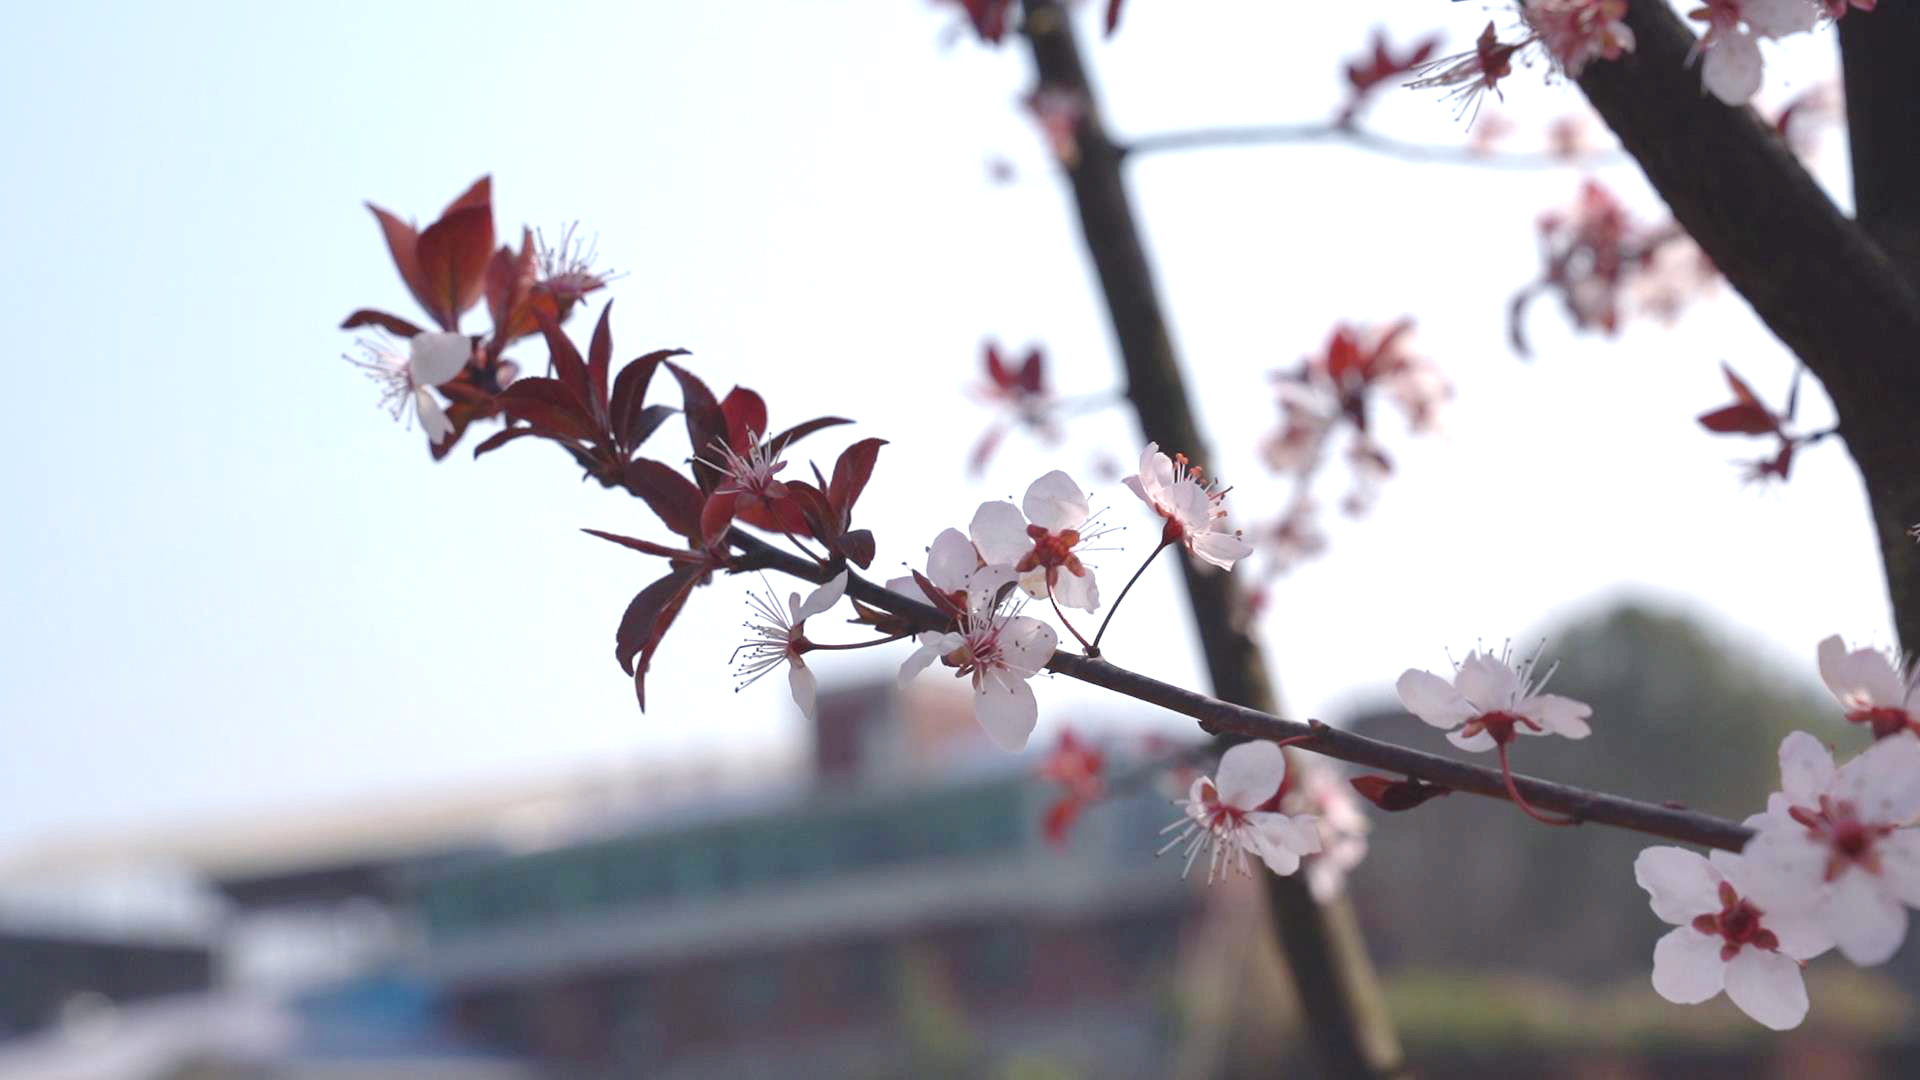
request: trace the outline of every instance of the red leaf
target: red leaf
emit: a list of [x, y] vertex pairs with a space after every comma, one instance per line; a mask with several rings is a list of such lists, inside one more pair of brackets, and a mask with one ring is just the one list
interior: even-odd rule
[[645, 406], [644, 402], [651, 380], [661, 361], [668, 357], [687, 354], [684, 349], [669, 349], [652, 352], [628, 362], [614, 379], [610, 397], [609, 412], [610, 428], [619, 446], [628, 454], [638, 447], [659, 423], [658, 419], [648, 420], [648, 414], [661, 406]]
[[644, 501], [669, 529], [692, 540], [700, 536], [700, 521], [704, 500], [698, 488], [689, 480], [662, 462], [641, 458], [628, 463], [624, 473], [625, 486]]
[[1699, 423], [1711, 431], [1719, 433], [1733, 433], [1755, 435], [1772, 433], [1778, 431], [1778, 421], [1767, 409], [1760, 405], [1742, 403], [1724, 407], [1701, 415], [1697, 418]]
[[366, 206], [375, 216], [384, 236], [397, 269], [412, 295], [431, 314], [435, 310], [428, 298], [417, 255], [418, 234], [414, 227], [369, 201]]
[[720, 470], [700, 459], [712, 455], [716, 443], [725, 441], [727, 434], [727, 418], [711, 392], [699, 378], [670, 361], [662, 361], [681, 386], [683, 398], [683, 412], [694, 460], [692, 466], [695, 479], [704, 491], [711, 491], [720, 481]]
[[1109, 0], [1105, 15], [1104, 26], [1104, 34], [1110, 37], [1117, 29], [1124, 0]]
[[1380, 776], [1359, 776], [1350, 781], [1353, 787], [1370, 802], [1384, 811], [1397, 812], [1412, 809], [1431, 799], [1449, 794], [1452, 789], [1442, 786], [1428, 783], [1413, 777], [1397, 780]]
[[497, 396], [500, 406], [510, 418], [549, 428], [575, 439], [592, 440], [598, 436], [599, 430], [585, 414], [572, 392], [557, 380], [543, 377], [519, 378]]
[[583, 416], [587, 416], [590, 398], [587, 368], [577, 349], [555, 320], [542, 311], [536, 311], [536, 317], [549, 349], [550, 359], [555, 378], [569, 391]]
[[960, 606], [956, 604], [953, 597], [942, 590], [919, 571], [910, 571], [912, 578], [931, 604], [954, 619], [961, 619], [965, 613]]
[[771, 456], [778, 458], [790, 444], [809, 435], [833, 426], [849, 424], [851, 420], [835, 417], [822, 417], [795, 425], [768, 440]]
[[699, 517], [699, 538], [704, 545], [711, 546], [719, 543], [732, 523], [740, 496], [732, 493], [711, 495], [706, 499]]
[[1748, 384], [1732, 370], [1730, 366], [1723, 361], [1722, 365], [1723, 373], [1735, 397], [1737, 403], [1755, 405], [1760, 405], [1759, 399]]
[[480, 299], [485, 287], [487, 269], [494, 250], [492, 215], [490, 206], [482, 204], [451, 211], [419, 234], [416, 249], [422, 284], [429, 301], [428, 306], [446, 329], [454, 329], [461, 314]]
[[888, 442], [882, 439], [868, 438], [847, 447], [837, 459], [828, 493], [829, 501], [844, 520], [867, 484], [876, 463], [878, 450]]
[[640, 706], [644, 712], [644, 678], [652, 656], [694, 586], [707, 571], [703, 565], [677, 567], [636, 594], [624, 613], [616, 633], [616, 659], [624, 670], [635, 678]]
[[745, 455], [755, 440], [762, 439], [767, 435], [768, 415], [764, 399], [751, 389], [735, 386], [719, 404], [726, 419], [728, 443], [737, 452]]
[[849, 561], [864, 570], [869, 568], [876, 554], [876, 545], [874, 537], [870, 530], [861, 529], [847, 532], [839, 539], [838, 546], [840, 551]]
[[493, 341], [496, 355], [505, 345], [539, 329], [528, 302], [534, 281], [536, 252], [530, 230], [523, 229], [521, 249], [517, 254], [510, 248], [502, 247], [491, 257], [486, 274], [486, 298], [494, 328]]
[[1044, 386], [1044, 352], [1037, 347], [1030, 350], [1016, 378], [1019, 389], [1029, 394], [1040, 394]]
[[422, 332], [422, 328], [398, 316], [372, 309], [360, 309], [349, 315], [341, 325], [340, 329], [353, 329], [368, 325], [378, 326], [400, 337], [410, 338]]
[[552, 437], [547, 430], [530, 426], [516, 426], [503, 429], [488, 438], [475, 447], [473, 456], [477, 458], [521, 437], [531, 436]]
[[674, 548], [654, 542], [588, 528], [580, 530], [588, 534], [645, 554], [666, 558], [678, 564], [690, 564], [698, 561], [701, 556], [691, 551]]
[[1049, 843], [1056, 847], [1062, 847], [1066, 845], [1071, 827], [1078, 818], [1083, 807], [1082, 801], [1071, 796], [1063, 796], [1051, 805], [1046, 812], [1043, 825], [1044, 834]]
[[610, 324], [611, 300], [605, 305], [590, 342], [586, 373], [587, 403], [591, 408], [596, 419], [602, 427], [608, 427], [609, 407], [609, 391], [608, 387], [612, 348]]

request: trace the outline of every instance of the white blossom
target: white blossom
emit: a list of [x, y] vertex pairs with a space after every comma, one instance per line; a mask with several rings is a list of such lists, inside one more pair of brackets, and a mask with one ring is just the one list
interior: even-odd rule
[[788, 665], [790, 689], [794, 700], [808, 719], [815, 719], [817, 679], [804, 661], [803, 655], [810, 647], [804, 636], [804, 620], [828, 611], [839, 603], [847, 586], [848, 572], [844, 570], [816, 589], [803, 601], [798, 592], [791, 593], [784, 609], [769, 588], [765, 595], [749, 593], [749, 604], [752, 615], [746, 625], [750, 637], [733, 651], [743, 686], [750, 685], [783, 663]]
[[1226, 511], [1220, 503], [1226, 493], [1214, 484], [1203, 483], [1203, 473], [1188, 464], [1183, 454], [1177, 461], [1159, 452], [1157, 444], [1149, 442], [1142, 453], [1139, 474], [1125, 478], [1124, 483], [1166, 521], [1163, 536], [1166, 541], [1180, 544], [1202, 561], [1229, 571], [1236, 561], [1251, 554], [1253, 548], [1242, 539], [1238, 531], [1225, 528]]
[[1299, 868], [1302, 856], [1321, 852], [1321, 835], [1315, 818], [1256, 809], [1278, 794], [1287, 773], [1284, 750], [1268, 740], [1235, 745], [1224, 753], [1216, 777], [1196, 777], [1186, 799], [1177, 801], [1184, 815], [1162, 831], [1181, 830], [1161, 851], [1185, 845], [1186, 859], [1183, 875], [1190, 871], [1201, 850], [1208, 852], [1208, 879], [1211, 883], [1227, 867], [1249, 872], [1248, 853], [1260, 858], [1274, 874], [1289, 876]]
[[1092, 612], [1100, 606], [1093, 570], [1080, 559], [1079, 553], [1097, 533], [1086, 528], [1093, 515], [1086, 495], [1065, 471], [1053, 470], [1030, 484], [1019, 507], [1004, 499], [980, 504], [968, 530], [973, 543], [987, 563], [1009, 565], [1018, 573], [1021, 587], [1036, 599], [1052, 596], [1060, 605]]
[[1037, 701], [1027, 681], [1044, 668], [1058, 645], [1054, 629], [1042, 621], [1022, 615], [998, 600], [1002, 590], [1017, 579], [1012, 567], [991, 564], [974, 571], [967, 579], [967, 604], [959, 632], [925, 632], [916, 637], [920, 648], [903, 663], [898, 677], [905, 683], [937, 660], [954, 669], [957, 677], [970, 677], [974, 689], [976, 718], [994, 743], [1007, 751], [1023, 750], [1037, 720]]
[[404, 356], [390, 337], [370, 337], [356, 340], [364, 355], [346, 358], [383, 387], [381, 404], [398, 420], [411, 408], [432, 443], [439, 444], [452, 433], [452, 423], [429, 388], [451, 382], [461, 374], [472, 355], [472, 343], [465, 335], [453, 332], [422, 332], [410, 337]]
[[1538, 735], [1555, 734], [1578, 740], [1590, 734], [1591, 706], [1562, 696], [1540, 693], [1553, 671], [1534, 682], [1531, 677], [1536, 660], [1532, 658], [1513, 664], [1507, 651], [1497, 656], [1475, 650], [1457, 665], [1452, 681], [1416, 668], [1405, 671], [1395, 685], [1403, 706], [1421, 720], [1448, 731], [1448, 740], [1462, 749], [1480, 752], [1511, 741], [1517, 734]]

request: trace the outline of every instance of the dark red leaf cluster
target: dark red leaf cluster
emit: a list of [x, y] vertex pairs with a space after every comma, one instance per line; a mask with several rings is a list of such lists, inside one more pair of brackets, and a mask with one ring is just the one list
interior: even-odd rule
[[995, 341], [988, 340], [983, 347], [986, 381], [979, 395], [1002, 412], [976, 443], [968, 458], [968, 470], [975, 475], [983, 470], [1011, 427], [1026, 427], [1047, 440], [1057, 439], [1059, 434], [1056, 424], [1056, 402], [1048, 386], [1044, 350], [1038, 346], [1030, 347], [1016, 365]]
[[[503, 246], [496, 250], [489, 177], [483, 176], [449, 205], [436, 220], [422, 230], [375, 204], [367, 204], [380, 226], [401, 279], [433, 323], [444, 331], [458, 331], [461, 316], [484, 298], [492, 321], [493, 331], [480, 342], [470, 366], [456, 380], [438, 388], [449, 401], [446, 413], [453, 426], [452, 435], [429, 447], [435, 459], [445, 457], [471, 423], [500, 413], [499, 395], [515, 378], [519, 366], [502, 356], [507, 345], [540, 329], [542, 319], [563, 323], [578, 297], [605, 284], [599, 277], [575, 275], [564, 291], [542, 277], [537, 264], [538, 253], [531, 233], [523, 228], [519, 251]], [[376, 309], [359, 309], [343, 320], [342, 329], [376, 326], [404, 339], [423, 332], [420, 326], [407, 319]]]
[[1076, 736], [1071, 729], [1063, 729], [1059, 740], [1040, 768], [1040, 777], [1061, 787], [1061, 796], [1048, 807], [1043, 824], [1046, 839], [1056, 847], [1065, 845], [1071, 828], [1086, 807], [1105, 797], [1104, 768], [1106, 759], [1098, 748]]
[[1774, 452], [1743, 463], [1745, 478], [1758, 482], [1787, 479], [1797, 450], [1834, 434], [1832, 430], [1798, 434], [1791, 427], [1797, 410], [1799, 371], [1795, 375], [1785, 410], [1777, 413], [1764, 404], [1746, 381], [1723, 362], [1722, 369], [1734, 398], [1733, 402], [1699, 415], [1696, 420], [1709, 431], [1718, 434], [1762, 436], [1775, 440]]
[[[851, 422], [837, 417], [816, 417], [767, 438], [768, 410], [760, 394], [740, 386], [718, 399], [698, 376], [667, 359], [673, 352], [652, 353], [627, 365], [609, 396], [604, 389], [603, 333], [597, 331], [586, 362], [556, 346], [556, 383], [586, 388], [585, 406], [570, 417], [605, 417], [616, 426], [587, 447], [590, 463], [605, 462], [593, 453], [629, 454], [632, 448], [619, 441], [622, 431], [650, 433], [659, 420], [641, 401], [655, 367], [663, 365], [679, 384], [688, 440], [693, 452], [688, 475], [652, 458], [622, 459], [615, 482], [639, 498], [686, 546], [676, 547], [595, 529], [587, 532], [630, 549], [669, 560], [669, 572], [634, 596], [616, 632], [616, 659], [635, 680], [636, 696], [644, 710], [646, 676], [651, 659], [694, 588], [709, 581], [713, 572], [732, 568], [725, 537], [734, 522], [821, 543], [829, 560], [844, 560], [865, 568], [871, 564], [876, 546], [869, 530], [851, 528], [853, 508], [869, 479], [884, 439], [863, 439], [842, 451], [829, 478], [814, 469], [815, 481], [783, 480], [756, 491], [742, 491], [728, 462], [753, 458], [777, 463], [792, 444], [816, 431]], [[545, 430], [532, 432], [557, 441], [579, 454], [576, 444]], [[624, 397], [621, 383], [636, 369], [635, 379]]]

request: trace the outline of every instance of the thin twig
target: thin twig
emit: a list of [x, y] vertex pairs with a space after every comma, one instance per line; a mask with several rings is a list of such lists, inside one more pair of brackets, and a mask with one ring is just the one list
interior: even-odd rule
[[[1299, 749], [1424, 780], [1444, 787], [1511, 802], [1510, 788], [1532, 806], [1561, 813], [1580, 822], [1607, 825], [1673, 840], [1739, 852], [1753, 833], [1733, 821], [1670, 806], [1644, 802], [1521, 775], [1504, 776], [1502, 771], [1420, 751], [1313, 722], [1302, 723], [1224, 701], [1115, 666], [1101, 659], [1056, 652], [1047, 666], [1053, 672], [1194, 718], [1205, 732], [1272, 740], [1296, 740]], [[801, 560], [736, 527], [728, 535], [742, 569], [771, 569], [816, 583], [831, 576], [829, 569]], [[853, 597], [930, 630], [946, 627], [950, 618], [923, 601], [894, 592], [849, 572], [847, 591]]]
[[1529, 170], [1584, 167], [1628, 160], [1620, 150], [1575, 154], [1538, 151], [1510, 152], [1478, 149], [1470, 145], [1417, 143], [1331, 122], [1195, 128], [1142, 135], [1120, 146], [1126, 158], [1188, 150], [1306, 144], [1340, 144], [1414, 163], [1460, 165]]

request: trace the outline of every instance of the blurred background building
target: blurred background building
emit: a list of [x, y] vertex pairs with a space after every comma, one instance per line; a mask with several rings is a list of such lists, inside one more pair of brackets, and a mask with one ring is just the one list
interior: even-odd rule
[[[1175, 785], [1122, 727], [1086, 718], [1111, 748], [1113, 797], [1089, 810], [1058, 847], [1041, 825], [1056, 789], [1037, 775], [1042, 748], [1012, 759], [983, 742], [964, 695], [901, 692], [889, 681], [823, 692], [810, 758], [724, 758], [694, 771], [617, 767], [469, 793], [336, 809], [310, 817], [43, 848], [0, 874], [0, 1080], [317, 1080], [321, 1078], [1174, 1077], [1313, 1075], [1293, 1036], [1294, 1011], [1253, 883], [1182, 881], [1177, 863], [1153, 859]], [[1871, 973], [1813, 964], [1816, 1011], [1802, 1031], [1770, 1037], [1721, 1004], [1679, 1010], [1655, 1000], [1645, 982], [1656, 926], [1628, 869], [1641, 839], [1600, 830], [1572, 845], [1494, 802], [1459, 795], [1374, 825], [1371, 856], [1353, 876], [1358, 908], [1422, 1076], [1904, 1076], [1920, 1071], [1911, 959]], [[1581, 743], [1529, 742], [1521, 767], [1647, 798], [1686, 791], [1701, 808], [1732, 815], [1772, 782], [1772, 749], [1782, 731], [1827, 720], [1820, 700], [1684, 618], [1626, 607], [1556, 634], [1556, 688], [1596, 705], [1596, 737]], [[1388, 710], [1352, 721], [1373, 733], [1420, 742], [1412, 720]]]

